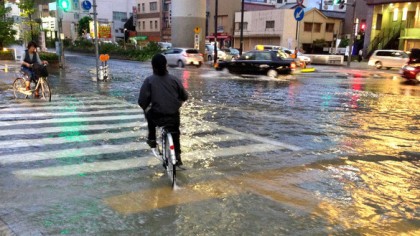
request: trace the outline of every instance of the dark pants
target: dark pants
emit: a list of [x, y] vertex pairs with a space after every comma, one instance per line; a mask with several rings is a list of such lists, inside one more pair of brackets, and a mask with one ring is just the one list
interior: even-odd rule
[[146, 114], [146, 118], [148, 123], [148, 140], [156, 140], [156, 128], [157, 126], [161, 127], [165, 126], [166, 130], [172, 134], [173, 141], [175, 146], [175, 152], [177, 157], [180, 157], [181, 152], [180, 139], [180, 115], [179, 113], [172, 115], [165, 115], [153, 113], [152, 111], [148, 111]]
[[36, 76], [33, 70], [29, 69], [30, 68], [24, 67], [22, 65], [21, 69], [24, 73], [28, 75], [27, 81], [36, 81]]

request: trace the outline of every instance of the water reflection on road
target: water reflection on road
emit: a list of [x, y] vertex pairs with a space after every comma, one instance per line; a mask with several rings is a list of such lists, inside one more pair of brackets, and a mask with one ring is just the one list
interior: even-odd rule
[[[176, 229], [176, 233], [182, 235], [291, 235], [377, 235], [420, 235], [419, 205], [420, 188], [420, 87], [408, 84], [392, 77], [366, 77], [350, 71], [345, 77], [328, 76], [324, 74], [283, 76], [278, 79], [262, 77], [244, 77], [215, 72], [205, 68], [169, 68], [170, 72], [181, 78], [191, 97], [183, 109], [183, 146], [187, 161], [188, 170], [180, 173], [181, 189], [172, 191], [160, 173], [160, 166], [134, 175], [142, 185], [125, 191], [108, 191], [108, 188], [119, 188], [110, 183], [100, 192], [104, 194], [100, 201], [108, 215], [110, 209], [117, 214], [120, 232], [137, 232], [162, 234], [171, 233], [172, 228], [162, 227], [162, 222]], [[87, 65], [93, 61], [83, 63], [77, 57], [69, 59], [69, 73], [52, 81], [57, 93], [91, 92], [122, 99], [135, 104], [142, 81], [151, 73], [150, 64], [115, 61], [110, 62], [113, 79], [108, 82], [93, 83]], [[118, 180], [119, 175], [108, 175], [110, 179]], [[117, 227], [110, 223], [109, 227], [116, 231]], [[115, 232], [105, 227], [104, 232]]]

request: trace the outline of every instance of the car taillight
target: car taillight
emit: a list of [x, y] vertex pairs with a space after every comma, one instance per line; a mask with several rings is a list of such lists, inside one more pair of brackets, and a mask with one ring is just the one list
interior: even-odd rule
[[294, 62], [293, 61], [290, 65], [291, 70], [292, 69], [296, 69], [296, 63]]
[[189, 55], [185, 53], [183, 53], [182, 56], [185, 57], [189, 57]]
[[199, 54], [202, 58], [203, 54], [202, 53]]

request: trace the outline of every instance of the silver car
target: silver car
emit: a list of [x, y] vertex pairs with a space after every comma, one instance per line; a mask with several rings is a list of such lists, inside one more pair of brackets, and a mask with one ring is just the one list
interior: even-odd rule
[[378, 69], [380, 69], [383, 67], [390, 69], [393, 67], [401, 68], [403, 66], [409, 61], [409, 57], [404, 51], [396, 50], [376, 50], [369, 59], [368, 64], [370, 66], [374, 66]]
[[163, 54], [167, 60], [168, 65], [170, 66], [174, 66], [183, 67], [186, 65], [194, 65], [198, 67], [200, 67], [203, 63], [203, 56], [198, 50], [191, 48], [173, 48], [163, 52]]

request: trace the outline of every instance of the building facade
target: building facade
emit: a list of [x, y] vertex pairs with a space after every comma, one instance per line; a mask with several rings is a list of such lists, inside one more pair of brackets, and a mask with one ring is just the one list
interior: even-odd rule
[[218, 9], [217, 26], [215, 25], [216, 5], [215, 6], [216, 0], [207, 0], [207, 23], [206, 32], [207, 36], [206, 39], [211, 42], [215, 40], [215, 34], [217, 34], [218, 41], [219, 43], [219, 47], [229, 47], [233, 45], [233, 41], [235, 18], [235, 12], [241, 11], [241, 0], [218, 1]]
[[[106, 25], [111, 29], [110, 38], [104, 38], [103, 40], [115, 41], [124, 39], [124, 23], [133, 15], [133, 8], [135, 5], [135, 0], [119, 0], [117, 5], [114, 0], [96, 0], [97, 8], [97, 17], [99, 24]], [[68, 12], [64, 12], [59, 8], [57, 9], [56, 1], [48, 4], [43, 4], [39, 5], [39, 11], [42, 17], [57, 17], [58, 12], [58, 19], [61, 20], [62, 29], [62, 33], [64, 33], [65, 38], [69, 38], [74, 40], [78, 37], [77, 30], [79, 20], [86, 16], [92, 17], [93, 11], [93, 7], [89, 11], [82, 9], [82, 4], [83, 0], [72, 0], [71, 4], [71, 8]]]
[[[368, 57], [372, 54], [374, 50], [381, 49], [398, 49], [408, 51], [412, 48], [420, 48], [420, 1], [394, 0], [355, 0], [355, 13], [353, 17], [353, 7], [348, 7], [344, 29], [345, 34], [349, 36], [353, 32], [356, 37], [356, 43], [359, 49], [363, 49], [364, 56]], [[355, 54], [355, 49], [352, 53]]]
[[[250, 11], [244, 13], [243, 32], [244, 40], [243, 38], [244, 45], [243, 46], [245, 51], [254, 49], [257, 44], [269, 45], [276, 45], [292, 49], [298, 46], [308, 53], [314, 52], [314, 42], [322, 42], [323, 46], [332, 47], [334, 35], [340, 35], [342, 28], [342, 20], [335, 18], [329, 18], [316, 8], [312, 8], [306, 12], [304, 18], [298, 24], [294, 18], [294, 9], [279, 9], [259, 11]], [[234, 47], [239, 48], [239, 42], [241, 23], [241, 13], [237, 12], [235, 16], [235, 42]]]

